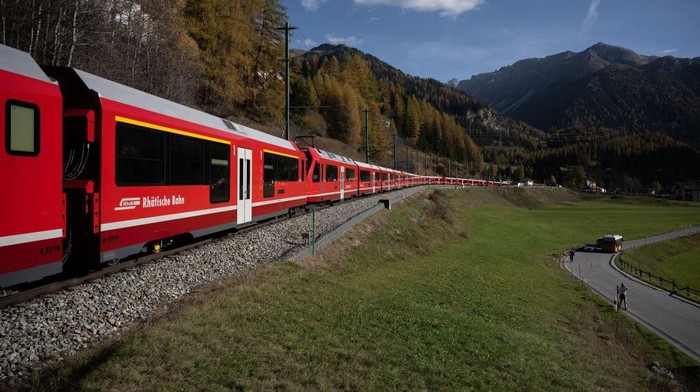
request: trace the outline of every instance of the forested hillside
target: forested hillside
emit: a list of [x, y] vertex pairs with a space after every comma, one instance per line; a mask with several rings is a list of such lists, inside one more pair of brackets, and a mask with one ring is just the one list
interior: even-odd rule
[[[330, 76], [341, 84], [348, 82], [349, 87], [356, 89], [365, 100], [375, 103], [381, 114], [391, 121], [399, 136], [413, 142], [422, 149], [460, 161], [465, 158], [461, 151], [467, 149], [466, 158], [476, 157], [471, 141], [481, 145], [495, 143], [506, 145], [534, 147], [544, 134], [540, 131], [522, 122], [503, 116], [496, 111], [464, 93], [433, 79], [418, 78], [408, 75], [373, 56], [343, 45], [332, 45], [324, 44], [299, 56], [295, 73], [305, 80], [293, 88], [306, 98], [308, 86], [318, 74]], [[462, 147], [463, 137], [466, 143]]]
[[549, 147], [540, 149], [531, 154], [526, 164], [533, 169], [533, 177], [546, 179], [549, 174], [555, 173], [557, 178], [567, 185], [576, 188], [584, 188], [586, 179], [594, 179], [598, 186], [614, 191], [637, 193], [645, 193], [651, 190], [657, 192], [669, 192], [676, 182], [700, 178], [700, 153], [686, 143], [660, 133], [646, 132], [627, 134], [618, 130], [594, 129], [586, 131], [571, 129], [556, 132], [549, 139]]
[[[370, 151], [376, 153], [387, 152], [394, 135], [399, 136], [409, 144], [424, 150], [462, 162], [473, 162], [479, 170], [484, 164], [478, 147], [454, 117], [438, 109], [424, 99], [418, 99], [416, 95], [407, 93], [403, 87], [385, 78], [378, 78], [359, 51], [343, 47], [322, 46], [296, 59], [294, 63], [293, 105], [309, 108], [294, 115], [298, 126], [312, 133], [323, 134], [342, 140], [351, 145], [360, 146], [364, 123], [363, 110], [367, 109], [370, 122]], [[329, 53], [326, 47], [340, 50]]]
[[1, 43], [29, 52], [40, 64], [72, 66], [190, 106], [197, 106], [219, 116], [246, 115], [266, 123], [281, 124], [283, 115], [284, 87], [278, 78], [284, 67], [278, 60], [283, 54], [283, 32], [274, 29], [286, 21], [286, 11], [277, 0], [4, 0], [0, 2]]

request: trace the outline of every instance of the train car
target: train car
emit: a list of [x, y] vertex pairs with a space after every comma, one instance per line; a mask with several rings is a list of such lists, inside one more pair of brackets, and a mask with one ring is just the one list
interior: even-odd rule
[[401, 188], [405, 188], [410, 186], [409, 184], [409, 180], [408, 173], [404, 172], [405, 171], [398, 170], [398, 187]]
[[391, 176], [393, 172], [392, 170], [384, 167], [379, 166], [380, 180], [379, 184], [381, 192], [385, 192], [391, 190], [392, 188]]
[[411, 173], [407, 172], [402, 172], [404, 186], [408, 187], [412, 187], [418, 185], [416, 184], [417, 176]]
[[450, 185], [457, 186], [461, 185], [461, 180], [455, 177], [445, 177], [445, 179], [444, 180], [446, 185]]
[[222, 230], [231, 229], [287, 212], [306, 203], [301, 171], [305, 155], [293, 143], [99, 77], [73, 68], [46, 67], [47, 73], [59, 81], [64, 96], [65, 118], [65, 147], [67, 151], [91, 151], [90, 156], [75, 165], [74, 174], [65, 183], [73, 258], [79, 260], [114, 261], [144, 252], [157, 252], [167, 246]]
[[[331, 202], [358, 195], [359, 181], [357, 178], [357, 171], [358, 167], [353, 160], [345, 157], [312, 147], [305, 147], [301, 150], [306, 154], [307, 163], [306, 176], [306, 188], [307, 202], [312, 203]], [[347, 172], [350, 171], [354, 179], [348, 184], [346, 184]]]
[[358, 192], [360, 196], [371, 194], [378, 192], [377, 179], [376, 173], [377, 175], [381, 170], [376, 166], [361, 162], [355, 161], [359, 171], [359, 179]]
[[390, 188], [393, 190], [400, 189], [401, 187], [401, 173], [399, 170], [393, 169], [387, 169], [390, 170], [391, 176], [392, 187]]
[[440, 177], [436, 176], [426, 176], [426, 181], [428, 185], [439, 185], [440, 183]]
[[0, 113], [0, 123], [4, 128], [4, 148], [0, 149], [0, 287], [6, 287], [38, 279], [61, 272], [64, 250], [63, 243], [66, 230], [64, 196], [62, 188], [62, 144], [61, 119], [62, 101], [58, 85], [50, 79], [27, 53], [0, 44], [0, 99], [2, 106]]
[[393, 171], [393, 179], [394, 189], [399, 189], [403, 188], [404, 184], [404, 179], [403, 172], [400, 172], [402, 171], [396, 169], [392, 169]]
[[344, 177], [344, 196], [346, 199], [349, 198], [360, 197], [359, 188], [359, 184], [360, 180], [359, 175], [359, 167], [355, 161], [349, 158], [341, 157], [348, 161], [344, 165], [345, 169], [343, 174], [340, 175]]

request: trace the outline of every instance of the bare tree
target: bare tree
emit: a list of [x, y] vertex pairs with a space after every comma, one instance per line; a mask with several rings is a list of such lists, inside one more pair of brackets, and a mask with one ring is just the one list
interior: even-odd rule
[[80, 0], [75, 0], [75, 2], [72, 19], [71, 30], [72, 34], [71, 35], [71, 43], [70, 43], [68, 59], [66, 65], [71, 67], [72, 63], [75, 50], [78, 40], [78, 25], [77, 21], [78, 17], [78, 12], [80, 5]]

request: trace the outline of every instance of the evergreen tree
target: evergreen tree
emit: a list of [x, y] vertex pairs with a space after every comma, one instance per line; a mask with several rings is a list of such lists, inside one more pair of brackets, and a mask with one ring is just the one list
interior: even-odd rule
[[245, 79], [251, 77], [249, 73], [253, 65], [252, 58], [246, 54], [253, 52], [255, 38], [252, 33], [250, 11], [245, 4], [251, 4], [240, 0], [188, 0], [185, 10], [185, 15], [189, 32], [198, 44], [204, 66], [205, 79], [201, 91], [202, 104], [207, 110], [224, 117], [239, 113], [238, 109], [247, 97]]
[[418, 101], [415, 96], [411, 95], [408, 99], [405, 108], [405, 117], [404, 115], [405, 123], [404, 127], [406, 134], [405, 132], [405, 136], [411, 138], [418, 139], [420, 135], [420, 130], [422, 122], [422, 116], [419, 102]]

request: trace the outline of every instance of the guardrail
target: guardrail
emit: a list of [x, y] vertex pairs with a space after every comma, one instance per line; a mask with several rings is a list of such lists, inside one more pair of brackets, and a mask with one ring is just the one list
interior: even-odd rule
[[669, 280], [663, 277], [639, 268], [624, 260], [621, 255], [617, 259], [621, 267], [628, 270], [633, 274], [637, 276], [641, 279], [664, 289], [670, 288], [669, 291], [675, 294], [679, 294], [687, 298], [694, 300], [700, 299], [700, 290], [689, 286], [681, 287], [673, 280]]

